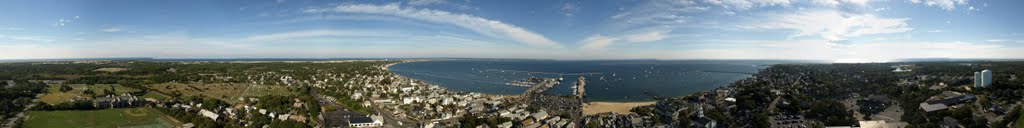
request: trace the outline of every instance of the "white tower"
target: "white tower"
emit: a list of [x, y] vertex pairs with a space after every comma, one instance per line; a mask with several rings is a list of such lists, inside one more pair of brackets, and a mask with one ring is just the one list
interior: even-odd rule
[[981, 75], [982, 76], [980, 72], [974, 72], [973, 87], [976, 88], [980, 88], [982, 84], [982, 79]]
[[981, 72], [982, 76], [982, 82], [981, 82], [983, 87], [990, 87], [993, 82], [992, 79], [992, 71], [986, 69]]

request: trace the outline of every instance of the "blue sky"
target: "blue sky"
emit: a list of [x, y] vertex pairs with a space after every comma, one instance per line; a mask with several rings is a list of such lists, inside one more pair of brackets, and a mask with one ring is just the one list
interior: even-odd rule
[[5, 1], [0, 7], [0, 39], [0, 59], [125, 57], [192, 58], [268, 58], [292, 57], [307, 58], [342, 57], [469, 57], [494, 58], [597, 59], [811, 59], [847, 62], [884, 61], [908, 58], [1024, 58], [1024, 27], [1020, 24], [1023, 1], [1011, 0], [656, 0], [624, 1], [523, 0], [515, 1], [448, 0], [376, 1], [239, 0], [235, 1], [186, 0], [168, 1], [111, 0], [103, 1], [75, 1], [34, 0], [30, 1]]

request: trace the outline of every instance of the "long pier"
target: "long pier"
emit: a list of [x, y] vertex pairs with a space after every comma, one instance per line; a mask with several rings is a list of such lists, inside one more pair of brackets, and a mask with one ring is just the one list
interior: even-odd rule
[[520, 98], [525, 98], [523, 99], [530, 97], [531, 95], [540, 94], [544, 92], [558, 83], [558, 79], [548, 78], [541, 78], [543, 79], [541, 82], [531, 86], [525, 92], [520, 95]]
[[574, 84], [572, 88], [574, 89], [573, 91], [573, 95], [577, 98], [581, 100], [584, 99], [586, 93], [585, 92], [585, 88], [586, 84], [585, 77], [581, 76], [579, 76], [578, 81]]

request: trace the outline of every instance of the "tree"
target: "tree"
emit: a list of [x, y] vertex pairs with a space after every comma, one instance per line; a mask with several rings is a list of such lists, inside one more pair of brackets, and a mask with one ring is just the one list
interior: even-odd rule
[[86, 89], [81, 93], [91, 95], [96, 95], [94, 91], [91, 90], [93, 89]]
[[74, 89], [69, 86], [62, 84], [61, 85], [59, 89], [61, 92], [66, 92]]

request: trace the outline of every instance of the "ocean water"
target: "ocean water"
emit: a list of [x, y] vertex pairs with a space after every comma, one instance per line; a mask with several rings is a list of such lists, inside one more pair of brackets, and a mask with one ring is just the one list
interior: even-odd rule
[[640, 60], [576, 61], [541, 60], [446, 60], [442, 61], [433, 61], [411, 62], [393, 65], [388, 69], [399, 75], [424, 81], [458, 91], [487, 93], [488, 94], [517, 95], [525, 91], [526, 87], [509, 86], [505, 84], [517, 80], [522, 80], [532, 77], [557, 78], [563, 78], [562, 82], [547, 92], [551, 94], [562, 95], [571, 95], [570, 86], [581, 76], [585, 77], [587, 82], [586, 91], [588, 101], [650, 101], [653, 96], [666, 97], [676, 97], [690, 94], [697, 91], [706, 90], [728, 85], [735, 81], [749, 77], [761, 69], [771, 64], [786, 63], [782, 61], [752, 60], [680, 60], [676, 61]]

